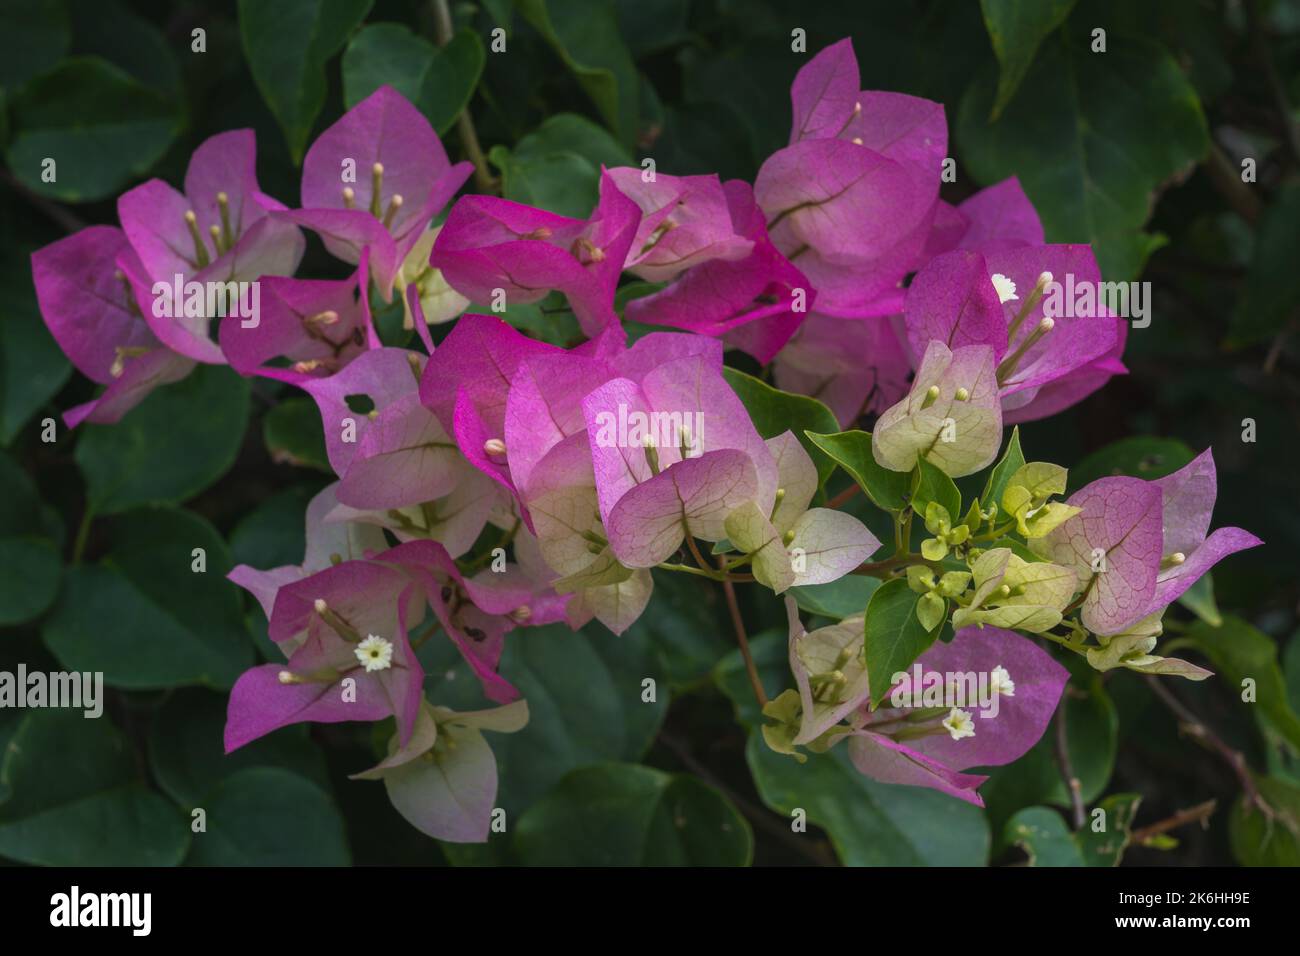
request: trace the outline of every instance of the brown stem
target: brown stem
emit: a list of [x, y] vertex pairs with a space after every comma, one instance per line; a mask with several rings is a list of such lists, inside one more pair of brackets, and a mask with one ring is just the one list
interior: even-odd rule
[[1263, 799], [1255, 784], [1244, 755], [1227, 744], [1203, 721], [1180, 701], [1157, 677], [1147, 676], [1146, 681], [1156, 695], [1176, 717], [1180, 724], [1180, 729], [1219, 755], [1229, 766], [1238, 780], [1244, 796], [1248, 803], [1260, 809], [1268, 817], [1273, 817], [1273, 810]]
[[1056, 757], [1064, 781], [1070, 794], [1073, 818], [1073, 827], [1076, 831], [1082, 828], [1087, 817], [1082, 797], [1081, 781], [1074, 771], [1068, 749], [1066, 702], [1063, 698], [1058, 707], [1055, 718], [1055, 749]]
[[1167, 818], [1131, 832], [1131, 842], [1136, 845], [1143, 845], [1152, 838], [1190, 823], [1207, 820], [1217, 808], [1217, 801], [1213, 799], [1180, 811]]
[[[479, 142], [468, 103], [457, 118], [457, 129], [465, 152], [475, 167], [475, 181], [477, 189], [483, 193], [495, 193], [499, 191], [499, 183], [491, 174], [486, 157]], [[432, 0], [432, 9], [435, 26], [435, 33], [439, 46], [444, 47], [451, 41], [453, 33], [453, 23], [447, 0]]]
[[858, 485], [854, 483], [827, 501], [826, 507], [834, 509], [840, 507], [855, 496], [860, 489]]
[[[750, 649], [733, 582], [729, 579], [723, 579], [722, 584], [731, 619], [753, 691], [761, 709], [766, 707], [768, 699], [763, 687]], [[719, 557], [719, 565], [725, 568], [725, 557]]]

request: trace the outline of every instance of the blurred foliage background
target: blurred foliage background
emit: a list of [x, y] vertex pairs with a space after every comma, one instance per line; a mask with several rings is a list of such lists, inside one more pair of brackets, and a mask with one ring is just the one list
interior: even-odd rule
[[[434, 4], [402, 0], [297, 0], [175, 3], [115, 0], [0, 1], [0, 578], [0, 668], [103, 670], [109, 689], [105, 719], [0, 709], [0, 858], [24, 864], [634, 862], [946, 864], [1024, 863], [1016, 821], [1056, 830], [1069, 799], [1047, 741], [985, 785], [985, 812], [930, 792], [874, 784], [831, 757], [801, 767], [756, 745], [753, 708], [718, 593], [662, 579], [652, 608], [628, 635], [546, 629], [515, 633], [503, 668], [533, 704], [528, 731], [495, 741], [510, 831], [482, 847], [444, 847], [409, 830], [374, 783], [346, 781], [372, 754], [368, 729], [350, 725], [290, 727], [228, 759], [219, 753], [225, 690], [268, 646], [261, 612], [222, 576], [234, 562], [264, 567], [301, 561], [304, 504], [328, 479], [314, 407], [289, 392], [212, 367], [157, 392], [116, 427], [89, 426], [42, 441], [43, 422], [93, 395], [45, 332], [31, 288], [29, 252], [85, 224], [115, 222], [115, 196], [150, 175], [178, 182], [195, 145], [223, 129], [254, 127], [262, 190], [296, 205], [302, 152], [315, 135], [382, 82], [392, 83], [428, 115], [457, 159], [468, 151], [458, 118], [466, 108], [504, 196], [584, 217], [594, 202], [598, 169], [654, 157], [661, 172], [752, 178], [764, 158], [787, 140], [790, 80], [811, 52], [851, 34], [866, 87], [911, 92], [945, 104], [958, 180], [943, 189], [949, 202], [1017, 174], [1054, 241], [1093, 242], [1107, 280], [1147, 279], [1154, 289], [1153, 322], [1129, 334], [1126, 375], [1066, 414], [1021, 428], [1028, 457], [1072, 464], [1072, 487], [1115, 471], [1156, 478], [1212, 444], [1221, 479], [1215, 523], [1254, 530], [1267, 546], [1231, 558], [1169, 618], [1184, 651], [1216, 669], [1219, 679], [1173, 686], [1182, 720], [1133, 672], [1078, 675], [1068, 697], [1068, 746], [1088, 804], [1120, 808], [1139, 832], [1123, 861], [1143, 864], [1300, 863], [1295, 823], [1300, 817], [1300, 645], [1297, 616], [1300, 245], [1300, 3], [1295, 0], [917, 0], [498, 0], [451, 4], [454, 34], [441, 45]], [[761, 663], [782, 684], [784, 615], [770, 597], [745, 606]], [[429, 696], [458, 708], [475, 695], [453, 655], [428, 644]], [[1114, 863], [1115, 853], [1084, 840], [1037, 847], [1039, 861]], [[566, 336], [540, 308], [509, 316], [537, 336]], [[342, 275], [313, 237], [301, 275]], [[1151, 826], [1212, 799], [1207, 826]], [[208, 810], [208, 838], [190, 837], [189, 810]], [[1256, 790], [1273, 815], [1242, 810], [1242, 792]], [[207, 574], [189, 572], [194, 546], [207, 549]], [[44, 156], [59, 157], [57, 182], [40, 179]], [[1241, 678], [1256, 680], [1259, 703], [1242, 703]], [[793, 808], [807, 810], [809, 833], [791, 832]], [[655, 704], [639, 699], [644, 677], [659, 681]], [[791, 52], [794, 29], [806, 30], [807, 54]], [[1189, 722], [1212, 728], [1213, 743], [1196, 737]], [[492, 51], [493, 30], [504, 30], [506, 51]]]

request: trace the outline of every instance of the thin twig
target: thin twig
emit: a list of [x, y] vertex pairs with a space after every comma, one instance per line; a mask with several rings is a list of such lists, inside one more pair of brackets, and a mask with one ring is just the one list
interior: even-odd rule
[[[475, 180], [478, 190], [483, 193], [498, 193], [499, 182], [491, 174], [487, 160], [479, 142], [470, 111], [468, 102], [460, 114], [457, 121], [458, 132], [464, 149], [475, 168]], [[432, 5], [436, 36], [439, 46], [444, 47], [451, 41], [453, 34], [453, 24], [447, 0], [433, 0]]]
[[855, 496], [860, 489], [858, 485], [854, 483], [827, 501], [826, 507], [834, 509], [840, 507]]
[[1131, 842], [1135, 845], [1143, 845], [1154, 837], [1193, 822], [1203, 822], [1213, 814], [1217, 807], [1217, 801], [1212, 799], [1205, 802], [1178, 812], [1167, 818], [1131, 832]]
[[1238, 780], [1247, 802], [1258, 808], [1270, 819], [1274, 814], [1272, 808], [1264, 801], [1255, 784], [1244, 755], [1226, 743], [1200, 718], [1180, 701], [1157, 677], [1147, 676], [1146, 681], [1156, 695], [1177, 718], [1183, 731], [1219, 755], [1229, 766]]
[[[733, 582], [729, 579], [723, 579], [722, 584], [731, 619], [753, 691], [761, 709], [766, 707], [768, 699], [762, 684], [750, 649]], [[719, 558], [720, 564], [725, 566], [725, 556]]]
[[1073, 818], [1073, 827], [1076, 831], [1082, 828], [1086, 820], [1086, 813], [1082, 796], [1082, 785], [1073, 768], [1068, 748], [1066, 701], [1062, 700], [1057, 709], [1055, 720], [1055, 747], [1056, 757], [1063, 778], [1070, 795]]

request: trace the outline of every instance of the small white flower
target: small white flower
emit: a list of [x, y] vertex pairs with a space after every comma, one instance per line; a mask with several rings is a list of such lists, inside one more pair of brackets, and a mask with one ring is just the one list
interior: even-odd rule
[[378, 636], [371, 634], [357, 645], [355, 652], [356, 657], [364, 666], [367, 673], [390, 668], [393, 654], [393, 647], [392, 643]]
[[1001, 273], [992, 275], [991, 279], [995, 289], [999, 297], [1000, 303], [1004, 303], [1018, 299], [1015, 282]]
[[943, 720], [942, 725], [949, 733], [952, 739], [957, 740], [967, 737], [973, 737], [975, 733], [973, 721], [969, 712], [953, 707], [948, 717]]
[[1010, 697], [1015, 696], [1015, 683], [1011, 678], [1008, 671], [1002, 666], [998, 665], [992, 671], [990, 677], [990, 687], [992, 691]]

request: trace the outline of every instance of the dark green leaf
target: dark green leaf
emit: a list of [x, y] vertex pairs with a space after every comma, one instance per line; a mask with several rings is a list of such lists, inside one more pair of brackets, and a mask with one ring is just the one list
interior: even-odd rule
[[61, 562], [59, 554], [52, 544], [42, 539], [0, 537], [0, 581], [0, 625], [9, 626], [24, 623], [40, 616], [52, 603], [58, 590]]
[[22, 719], [0, 761], [0, 778], [9, 797], [0, 805], [0, 855], [20, 862], [51, 866], [170, 866], [181, 862], [188, 842], [187, 829], [178, 809], [137, 781], [134, 758], [128, 743], [107, 718], [86, 719], [79, 710], [33, 710]]
[[1069, 471], [1069, 488], [1071, 492], [1086, 485], [1099, 478], [1114, 475], [1126, 475], [1151, 480], [1163, 477], [1183, 467], [1194, 458], [1193, 450], [1180, 440], [1148, 436], [1133, 436], [1113, 443], [1087, 456]]
[[366, 26], [352, 40], [342, 58], [345, 105], [350, 108], [383, 85], [390, 85], [420, 109], [439, 133], [444, 134], [450, 129], [469, 100], [482, 73], [485, 59], [484, 48], [477, 34], [467, 31], [458, 32], [445, 47], [439, 48], [399, 23], [377, 23]]
[[[1091, 866], [1115, 867], [1120, 865], [1125, 851], [1131, 842], [1131, 831], [1142, 797], [1135, 792], [1109, 795], [1095, 807], [1089, 810], [1087, 823], [1073, 836], [1085, 863]], [[1097, 814], [1098, 810], [1104, 811], [1104, 817]]]
[[878, 578], [848, 574], [834, 582], [818, 585], [792, 587], [789, 592], [802, 610], [829, 618], [840, 619], [864, 612], [868, 601], [881, 584]]
[[89, 503], [97, 514], [110, 514], [143, 504], [180, 502], [200, 492], [223, 475], [232, 466], [244, 435], [249, 406], [249, 384], [228, 368], [202, 365], [183, 381], [158, 389], [115, 425], [84, 425], [75, 453], [76, 460], [87, 480]]
[[514, 839], [515, 849], [524, 864], [550, 866], [746, 866], [751, 861], [753, 840], [749, 824], [719, 792], [685, 773], [674, 775], [639, 765], [611, 764], [576, 770], [565, 776], [556, 787], [519, 819]]
[[[109, 686], [137, 689], [161, 688], [189, 683], [228, 689], [241, 672], [254, 662], [244, 622], [239, 591], [224, 576], [232, 565], [224, 543], [211, 525], [192, 513], [169, 509], [140, 509], [122, 515], [112, 522], [113, 549], [102, 565], [68, 568], [57, 604], [45, 622], [43, 634], [47, 646], [68, 669], [102, 671]], [[193, 572], [196, 547], [205, 551], [206, 571]]]
[[1247, 866], [1300, 866], [1300, 786], [1275, 777], [1255, 777], [1255, 783], [1263, 798], [1274, 813], [1271, 817], [1240, 796], [1232, 810], [1229, 825], [1229, 835], [1233, 853], [1240, 863]]
[[[751, 733], [746, 752], [748, 764], [763, 802], [791, 822], [797, 809], [805, 811], [809, 822], [819, 825], [827, 832], [842, 863], [847, 866], [983, 866], [987, 861], [990, 843], [988, 825], [979, 808], [934, 790], [879, 783], [857, 772], [848, 759], [843, 744], [826, 754], [811, 754], [804, 765], [769, 749], [756, 731]], [[816, 839], [810, 834], [800, 834], [800, 839]]]
[[320, 412], [314, 401], [304, 397], [293, 397], [285, 400], [274, 406], [263, 419], [263, 440], [272, 460], [277, 463], [314, 468], [332, 475], [333, 471], [329, 463]]
[[758, 432], [766, 440], [790, 430], [799, 439], [817, 467], [820, 483], [824, 484], [835, 467], [835, 461], [818, 447], [807, 435], [809, 431], [821, 434], [833, 433], [838, 426], [834, 416], [826, 406], [815, 399], [781, 391], [754, 377], [729, 367], [724, 367], [723, 376], [745, 405]]
[[[68, 202], [81, 202], [108, 198], [135, 177], [144, 176], [170, 145], [182, 125], [178, 107], [166, 96], [143, 85], [118, 68], [96, 57], [67, 58], [55, 69], [30, 82], [15, 96], [11, 105], [12, 137], [6, 148], [8, 165], [24, 186], [41, 195]], [[45, 160], [54, 160], [52, 169]]]
[[513, 150], [497, 145], [490, 150], [489, 159], [502, 172], [504, 197], [575, 218], [587, 218], [597, 203], [601, 165], [612, 168], [633, 165], [632, 157], [607, 131], [581, 116], [562, 113], [548, 118], [536, 130], [522, 138]]
[[225, 696], [195, 688], [180, 690], [167, 699], [154, 715], [149, 737], [150, 764], [159, 786], [185, 810], [204, 805], [205, 798], [219, 783], [238, 771], [251, 766], [275, 767], [290, 771], [314, 783], [328, 794], [329, 784], [324, 760], [319, 748], [309, 739], [308, 724], [299, 724], [282, 728], [229, 754], [224, 753], [223, 738], [227, 702]]
[[312, 127], [324, 104], [326, 92], [326, 64], [343, 46], [351, 32], [364, 20], [374, 0], [283, 0], [273, 3], [239, 0], [239, 18], [244, 50], [254, 79], [265, 100], [284, 131], [294, 163], [301, 162]]
[[907, 669], [933, 643], [937, 634], [926, 629], [917, 617], [916, 606], [920, 595], [911, 590], [905, 579], [897, 578], [886, 582], [875, 591], [866, 607], [865, 626], [866, 663], [873, 707], [883, 700], [892, 683], [892, 676]]
[[1278, 660], [1277, 646], [1271, 637], [1236, 616], [1225, 616], [1221, 625], [1216, 627], [1202, 621], [1194, 624], [1187, 636], [1209, 659], [1225, 684], [1241, 699], [1245, 694], [1246, 681], [1250, 681], [1254, 696], [1248, 705], [1252, 709], [1257, 706], [1278, 732], [1300, 752], [1300, 718], [1290, 707], [1286, 684]]
[[830, 434], [806, 433], [806, 437], [842, 467], [877, 506], [885, 510], [897, 512], [906, 507], [911, 489], [911, 474], [887, 469], [877, 463], [872, 452], [870, 433], [858, 429]]
[[995, 80], [991, 71], [972, 84], [962, 102], [955, 130], [966, 162], [976, 180], [987, 185], [1016, 174], [1040, 215], [1050, 242], [1093, 242], [1104, 278], [1116, 281], [1134, 280], [1151, 248], [1151, 238], [1142, 233], [1158, 189], [1172, 176], [1200, 160], [1208, 147], [1206, 122], [1197, 95], [1174, 59], [1155, 42], [1110, 35], [1105, 53], [1089, 51], [1091, 23], [1081, 15], [1044, 43], [1015, 97], [994, 124], [986, 121], [995, 101]]
[[625, 146], [631, 146], [637, 134], [638, 118], [638, 84], [635, 66], [619, 32], [612, 0], [516, 0], [517, 9], [554, 49], [595, 104], [602, 118]]
[[963, 518], [961, 495], [952, 479], [937, 467], [924, 458], [918, 458], [919, 480], [912, 497], [912, 506], [917, 515], [924, 516], [928, 503], [933, 501], [945, 508], [954, 524]]
[[247, 767], [222, 780], [205, 798], [206, 831], [193, 834], [187, 864], [202, 866], [346, 866], [351, 862], [343, 821], [332, 799], [318, 786], [286, 770], [270, 767]]
[[63, 0], [44, 0], [38, 4], [23, 0], [0, 0], [0, 21], [4, 26], [0, 33], [0, 86], [15, 89], [31, 78], [53, 66], [66, 52], [70, 39], [70, 29], [67, 9]]
[[1001, 499], [1010, 478], [1025, 462], [1020, 443], [1018, 425], [1013, 430], [1002, 456], [991, 471], [980, 497], [981, 504], [987, 511], [989, 504], [996, 504], [1001, 509]]
[[984, 21], [996, 56], [1000, 64], [997, 97], [990, 119], [996, 120], [1004, 107], [1011, 100], [1032, 63], [1041, 42], [1065, 20], [1076, 0], [980, 0]]
[[1018, 812], [1007, 824], [1004, 839], [1020, 847], [1028, 854], [1030, 866], [1041, 867], [1084, 866], [1083, 857], [1063, 819], [1056, 810], [1045, 807], [1030, 807]]

